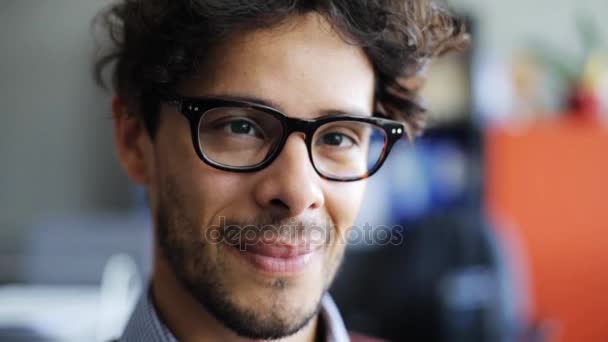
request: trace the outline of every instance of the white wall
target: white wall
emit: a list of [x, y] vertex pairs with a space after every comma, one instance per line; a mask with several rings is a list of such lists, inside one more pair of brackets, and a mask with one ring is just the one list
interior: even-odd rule
[[558, 47], [567, 53], [576, 53], [581, 48], [577, 43], [578, 35], [576, 34], [575, 17], [579, 12], [592, 16], [601, 28], [605, 44], [608, 44], [608, 0], [447, 0], [455, 8], [471, 11], [475, 15], [479, 25], [479, 40], [475, 43], [491, 54], [506, 57], [513, 52], [531, 43], [535, 39], [540, 39]]
[[39, 215], [63, 215], [124, 206], [127, 195], [126, 181], [120, 172], [114, 157], [111, 139], [111, 124], [108, 97], [93, 84], [90, 68], [93, 45], [90, 32], [90, 21], [97, 10], [105, 5], [108, 1], [80, 0], [2, 0], [0, 14], [0, 243], [3, 237], [12, 231], [21, 232]]

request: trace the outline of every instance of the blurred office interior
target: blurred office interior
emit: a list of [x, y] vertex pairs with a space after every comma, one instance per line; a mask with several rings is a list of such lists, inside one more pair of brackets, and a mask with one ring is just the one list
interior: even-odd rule
[[[423, 92], [431, 118], [426, 134], [411, 145], [400, 143], [380, 172], [369, 180], [368, 193], [355, 229], [364, 237], [366, 228], [400, 229], [404, 239], [398, 243], [354, 239], [347, 251], [345, 263], [331, 291], [343, 314], [348, 328], [394, 341], [608, 341], [608, 234], [608, 178], [608, 5], [606, 0], [450, 0], [449, 5], [468, 19], [474, 47], [466, 52], [446, 56], [429, 67]], [[96, 12], [108, 4], [109, 0], [2, 0], [0, 16], [0, 341], [101, 341], [119, 335], [150, 270], [151, 229], [142, 189], [131, 185], [119, 167], [114, 154], [109, 93], [96, 87], [91, 76], [91, 62], [96, 50], [90, 23]]]

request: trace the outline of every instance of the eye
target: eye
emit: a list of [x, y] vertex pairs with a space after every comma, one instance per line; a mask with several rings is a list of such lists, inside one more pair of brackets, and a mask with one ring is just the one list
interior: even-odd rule
[[227, 133], [231, 134], [240, 135], [248, 135], [263, 138], [263, 134], [258, 128], [256, 124], [248, 120], [244, 119], [240, 119], [232, 119], [228, 121], [223, 122], [220, 127]]
[[326, 145], [345, 148], [355, 145], [355, 140], [347, 135], [343, 133], [336, 132], [327, 133], [322, 135], [318, 140], [318, 144], [322, 145]]

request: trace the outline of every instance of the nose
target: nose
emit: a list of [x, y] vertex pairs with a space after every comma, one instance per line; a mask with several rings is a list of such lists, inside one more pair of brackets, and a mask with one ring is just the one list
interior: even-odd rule
[[280, 154], [268, 168], [264, 169], [262, 179], [256, 184], [255, 193], [255, 199], [261, 207], [274, 213], [291, 217], [299, 216], [308, 210], [321, 208], [324, 203], [324, 196], [320, 184], [321, 179], [312, 166], [304, 139], [302, 134], [292, 134], [286, 142]]

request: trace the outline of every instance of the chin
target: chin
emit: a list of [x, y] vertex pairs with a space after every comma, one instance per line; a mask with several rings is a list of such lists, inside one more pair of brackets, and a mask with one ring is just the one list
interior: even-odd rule
[[[226, 284], [220, 287], [201, 289], [195, 289], [194, 295], [201, 305], [228, 328], [240, 336], [255, 339], [274, 339], [283, 338], [295, 334], [310, 323], [317, 316], [324, 291], [322, 286], [316, 287], [301, 279], [287, 279], [281, 278], [267, 279], [261, 282], [242, 277], [239, 284]], [[214, 296], [210, 296], [209, 290], [215, 291]]]

